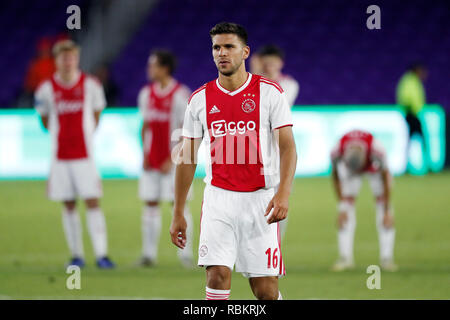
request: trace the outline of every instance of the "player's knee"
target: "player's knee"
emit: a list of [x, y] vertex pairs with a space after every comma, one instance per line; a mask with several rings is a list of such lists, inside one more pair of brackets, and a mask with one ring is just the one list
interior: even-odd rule
[[260, 300], [277, 300], [279, 296], [279, 291], [271, 288], [265, 288], [262, 290], [255, 290], [254, 294], [257, 299]]
[[144, 204], [146, 204], [146, 206], [150, 207], [154, 207], [159, 205], [159, 202], [157, 201], [148, 201]]
[[228, 287], [228, 283], [230, 282], [230, 271], [226, 269], [228, 268], [226, 267], [209, 267], [205, 270], [207, 270], [207, 286], [211, 288], [218, 289], [223, 289], [224, 287]]
[[64, 201], [64, 205], [65, 209], [69, 212], [71, 212], [75, 209], [76, 205], [76, 201], [74, 200], [70, 200], [72, 201]]
[[98, 208], [99, 204], [99, 203], [98, 199], [86, 199], [85, 202], [87, 208], [89, 209], [93, 209]]

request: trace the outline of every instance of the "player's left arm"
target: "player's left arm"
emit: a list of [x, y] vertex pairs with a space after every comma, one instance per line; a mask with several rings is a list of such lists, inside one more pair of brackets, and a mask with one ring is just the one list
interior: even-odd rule
[[106, 106], [106, 99], [103, 87], [100, 81], [97, 79], [93, 77], [89, 77], [89, 85], [91, 86], [92, 90], [92, 103], [94, 115], [95, 124], [95, 128], [97, 128], [100, 120], [100, 117], [101, 113]]
[[394, 225], [394, 221], [393, 216], [391, 213], [391, 175], [388, 168], [387, 164], [386, 153], [384, 148], [378, 140], [374, 140], [372, 144], [372, 152], [374, 159], [374, 161], [378, 163], [379, 168], [383, 187], [383, 194], [382, 199], [384, 208], [384, 212], [383, 223], [386, 228], [390, 228]]
[[393, 227], [394, 223], [394, 219], [390, 209], [391, 208], [390, 203], [391, 199], [391, 184], [390, 182], [391, 178], [389, 170], [385, 167], [381, 170], [382, 181], [383, 183], [383, 196], [384, 212], [383, 223], [386, 228], [388, 228]]
[[289, 206], [289, 197], [291, 193], [293, 180], [296, 168], [297, 158], [296, 148], [291, 126], [286, 126], [276, 130], [275, 134], [278, 135], [280, 154], [280, 184], [277, 192], [269, 203], [265, 213], [265, 216], [269, 215], [270, 211], [273, 210], [267, 221], [269, 224], [275, 222], [283, 220], [287, 217]]

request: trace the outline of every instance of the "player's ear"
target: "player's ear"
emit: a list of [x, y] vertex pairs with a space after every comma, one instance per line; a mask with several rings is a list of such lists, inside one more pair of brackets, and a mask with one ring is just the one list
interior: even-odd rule
[[246, 46], [243, 47], [243, 58], [244, 60], [248, 58], [250, 55], [250, 47], [246, 45]]

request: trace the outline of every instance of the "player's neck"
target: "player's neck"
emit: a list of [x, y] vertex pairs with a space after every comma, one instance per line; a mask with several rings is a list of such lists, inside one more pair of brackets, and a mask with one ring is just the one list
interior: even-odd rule
[[65, 72], [59, 71], [58, 73], [58, 77], [60, 81], [64, 84], [68, 85], [71, 84], [77, 79], [79, 75], [79, 71], [78, 70], [74, 70], [72, 71]]
[[172, 81], [172, 77], [170, 76], [166, 77], [163, 78], [159, 80], [161, 81], [158, 81], [161, 89], [163, 89], [167, 87]]
[[274, 72], [276, 73], [268, 74], [267, 77], [268, 79], [274, 81], [278, 82], [280, 79], [282, 74], [280, 73], [282, 72]]
[[233, 91], [237, 89], [243, 85], [247, 80], [248, 78], [248, 74], [245, 68], [244, 64], [242, 64], [242, 66], [238, 69], [239, 70], [230, 76], [226, 76], [220, 73], [219, 74], [218, 80], [220, 85], [224, 88], [229, 91]]

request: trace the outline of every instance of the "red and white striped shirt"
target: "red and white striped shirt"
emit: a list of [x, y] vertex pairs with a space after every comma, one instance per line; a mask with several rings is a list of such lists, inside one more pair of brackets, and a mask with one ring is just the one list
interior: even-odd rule
[[280, 182], [279, 169], [279, 150], [274, 130], [286, 126], [293, 126], [291, 111], [282, 88], [278, 84], [263, 77], [248, 73], [247, 81], [239, 88], [231, 92], [222, 87], [217, 79], [202, 86], [191, 95], [185, 115], [183, 130], [183, 136], [190, 138], [202, 138], [207, 152], [205, 169], [206, 173], [205, 182], [227, 190], [249, 192], [264, 188], [276, 187]]
[[86, 74], [79, 72], [73, 83], [67, 84], [63, 84], [57, 73], [50, 79], [43, 82], [37, 89], [35, 93], [35, 107], [39, 114], [49, 117], [49, 131], [52, 137], [53, 157], [59, 160], [72, 160], [92, 157], [92, 151], [93, 135], [95, 128], [95, 121], [94, 112], [100, 112], [105, 108], [106, 104], [103, 88], [100, 82], [95, 78]]

